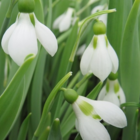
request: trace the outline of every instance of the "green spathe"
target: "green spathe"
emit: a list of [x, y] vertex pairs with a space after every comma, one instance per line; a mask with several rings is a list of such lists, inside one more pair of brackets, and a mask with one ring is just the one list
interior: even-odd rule
[[71, 104], [75, 102], [77, 100], [78, 96], [77, 92], [72, 89], [67, 89], [63, 88], [61, 89], [65, 92], [64, 93], [65, 100]]
[[108, 78], [110, 79], [108, 80], [114, 80], [118, 79], [118, 73], [115, 73], [115, 74], [111, 72]]
[[34, 11], [35, 4], [34, 0], [19, 0], [18, 3], [18, 8], [19, 12], [26, 13], [30, 13]]
[[96, 22], [93, 26], [93, 31], [95, 35], [105, 34], [106, 32], [106, 27], [104, 23], [100, 21]]

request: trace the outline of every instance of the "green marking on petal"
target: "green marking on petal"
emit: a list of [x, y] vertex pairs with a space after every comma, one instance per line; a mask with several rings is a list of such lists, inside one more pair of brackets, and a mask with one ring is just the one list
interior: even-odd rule
[[93, 38], [93, 47], [95, 50], [97, 46], [97, 42], [98, 38], [99, 37], [95, 36]]
[[109, 81], [107, 81], [106, 84], [106, 91], [109, 92]]
[[119, 83], [118, 82], [114, 84], [114, 91], [116, 94], [119, 90]]
[[100, 119], [102, 118], [98, 115], [93, 115], [91, 116], [95, 119]]
[[91, 105], [85, 101], [81, 101], [79, 105], [78, 103], [79, 107], [84, 114], [88, 116], [92, 114], [93, 110], [93, 109], [92, 105]]
[[108, 39], [106, 35], [105, 35], [106, 47], [108, 47]]
[[20, 13], [18, 13], [18, 19], [20, 17]]
[[34, 15], [33, 14], [29, 14], [30, 18], [30, 20], [35, 27], [35, 22]]
[[119, 95], [117, 96], [120, 101], [120, 96]]

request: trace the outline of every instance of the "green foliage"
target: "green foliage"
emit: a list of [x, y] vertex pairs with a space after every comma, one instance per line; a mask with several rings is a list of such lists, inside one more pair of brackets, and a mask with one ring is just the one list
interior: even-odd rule
[[[25, 74], [29, 67], [30, 67], [31, 63], [35, 56], [33, 55], [34, 56], [30, 56], [25, 62], [18, 70], [16, 74], [14, 76], [12, 80], [9, 84], [4, 92], [0, 97], [0, 115], [1, 113], [0, 120], [0, 129], [1, 133], [0, 138], [1, 140], [4, 139], [12, 127], [21, 110], [23, 104], [25, 100], [26, 94], [27, 96], [26, 88], [27, 88], [25, 83], [26, 77], [26, 75]], [[19, 83], [18, 85], [16, 84]], [[12, 109], [12, 113], [11, 111]]]
[[[140, 74], [139, 75], [140, 67], [140, 54], [139, 49], [138, 30], [138, 13], [140, 4], [140, 0], [136, 0], [134, 3], [132, 8], [129, 14], [125, 27], [124, 34], [122, 40], [121, 50], [120, 55], [120, 62], [121, 68], [120, 66], [121, 82], [122, 86], [126, 95], [126, 98], [127, 102], [134, 102], [138, 103], [139, 101], [139, 95], [140, 88], [139, 84]], [[134, 125], [133, 126], [134, 122], [135, 112], [136, 108], [126, 108], [126, 113], [128, 124], [128, 125], [124, 130], [123, 136], [123, 140], [130, 139], [134, 139], [135, 132]]]
[[[79, 47], [84, 44], [88, 46], [94, 34], [105, 34], [107, 31], [106, 41], [108, 37], [107, 46], [110, 43], [116, 52], [120, 61], [118, 72], [115, 74], [111, 73], [108, 78], [112, 80], [118, 78], [125, 93], [126, 97], [126, 103], [119, 105], [126, 115], [128, 125], [123, 129], [110, 126], [103, 122], [110, 134], [112, 140], [140, 140], [140, 131], [139, 110], [140, 106], [139, 102], [140, 92], [140, 51], [139, 47], [140, 39], [140, 16], [139, 12], [140, 0], [109, 0], [109, 10], [99, 11], [91, 15], [91, 10], [97, 5], [108, 3], [108, 0], [93, 1], [87, 0], [23, 0], [1, 0], [0, 11], [0, 42], [4, 33], [16, 20], [19, 11], [22, 12], [34, 12], [38, 20], [53, 31], [58, 41], [58, 50], [56, 54], [53, 58], [48, 55], [45, 50], [38, 41], [38, 54], [35, 56], [31, 54], [26, 57], [24, 64], [20, 67], [11, 59], [9, 55], [4, 53], [2, 48], [0, 45], [0, 140], [26, 140], [73, 140], [83, 140], [75, 128], [75, 121], [76, 117], [71, 106], [64, 98], [65, 93], [61, 89], [70, 89], [77, 93], [69, 102], [72, 103], [77, 99], [78, 95], [86, 96], [86, 97], [95, 101], [104, 83], [99, 81], [94, 75], [89, 73], [83, 76], [80, 71], [80, 66], [81, 56], [76, 55]], [[65, 13], [69, 7], [74, 9], [71, 25], [67, 31], [61, 32], [57, 29], [53, 29], [53, 24], [56, 18]], [[85, 106], [81, 105], [80, 107], [85, 115], [89, 115], [92, 108], [92, 106], [84, 103]], [[108, 14], [107, 28], [103, 23], [98, 20], [98, 17], [103, 14]], [[97, 39], [95, 36], [93, 45], [97, 50]], [[117, 83], [114, 88], [116, 93], [120, 87]], [[72, 96], [71, 91], [68, 98]], [[98, 114], [92, 118], [99, 117]], [[101, 23], [101, 27], [97, 22]], [[106, 87], [108, 91], [108, 83]], [[30, 5], [30, 2], [35, 3]]]

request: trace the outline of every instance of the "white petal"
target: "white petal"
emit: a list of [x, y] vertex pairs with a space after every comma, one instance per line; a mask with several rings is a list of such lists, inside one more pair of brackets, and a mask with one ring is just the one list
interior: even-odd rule
[[127, 124], [126, 116], [125, 115], [121, 109], [119, 107], [112, 103], [104, 101], [92, 101], [92, 103], [90, 100], [90, 104], [91, 102], [93, 106], [95, 110], [103, 120], [112, 125], [117, 127], [122, 128], [126, 126]]
[[[76, 128], [76, 130], [77, 128], [83, 140], [110, 140], [110, 137], [107, 131], [103, 125], [97, 120], [94, 119], [90, 116], [85, 116], [79, 108], [77, 104], [76, 103], [76, 102], [72, 104], [73, 109], [77, 117]], [[80, 101], [80, 98], [79, 99]]]
[[122, 88], [121, 87], [120, 85], [119, 92], [117, 93], [120, 97], [120, 102], [121, 104], [126, 102], [126, 100], [124, 92]]
[[35, 28], [37, 37], [40, 42], [46, 50], [51, 56], [55, 56], [54, 55], [56, 52], [58, 48], [57, 41], [55, 36], [51, 30], [47, 27], [38, 21], [36, 17], [35, 16], [34, 14], [35, 20]]
[[103, 100], [105, 96], [106, 92], [106, 86], [104, 86], [101, 90], [98, 96], [97, 100]]
[[82, 56], [80, 64], [80, 68], [83, 75], [87, 74], [87, 73], [91, 72], [90, 67], [91, 60], [93, 56], [94, 52], [91, 42], [88, 47], [86, 49]]
[[81, 136], [83, 140], [110, 140], [110, 137], [107, 131], [103, 125], [98, 121], [93, 119], [92, 117], [85, 116], [83, 117], [82, 115], [81, 117], [78, 121], [79, 127], [79, 131]]
[[19, 19], [18, 18], [18, 23], [14, 31], [9, 40], [8, 46], [8, 50], [10, 55], [15, 62], [19, 65], [23, 65], [21, 64], [23, 63], [26, 56], [30, 54], [37, 54], [38, 49], [37, 46], [37, 40], [34, 27], [33, 26], [31, 22], [30, 21], [29, 15], [27, 14], [22, 14], [21, 12]]
[[65, 14], [60, 15], [58, 18], [56, 18], [53, 24], [53, 28], [56, 29], [60, 28], [59, 27], [59, 25], [62, 20], [65, 16]]
[[106, 44], [105, 40], [104, 35], [98, 35], [97, 46], [94, 52], [94, 54], [91, 61], [90, 67], [94, 75], [98, 77], [101, 81], [103, 81], [107, 78], [110, 73], [112, 69], [112, 63], [108, 54], [107, 47], [106, 49]]
[[68, 28], [69, 30], [69, 28], [71, 24], [72, 17], [73, 9], [72, 8], [68, 8], [68, 10], [66, 14], [65, 15], [65, 16], [62, 20], [59, 25], [59, 28], [60, 32], [66, 31]]
[[11, 36], [16, 27], [17, 23], [16, 21], [14, 24], [13, 24], [7, 29], [2, 38], [2, 40], [1, 44], [3, 49], [5, 53], [9, 54], [8, 49], [8, 43]]
[[108, 53], [112, 62], [113, 67], [112, 68], [112, 72], [115, 73], [117, 72], [119, 65], [119, 61], [116, 53], [110, 44], [110, 42], [107, 48], [108, 52]]
[[106, 101], [113, 103], [118, 106], [120, 106], [120, 103], [118, 98], [116, 94], [114, 93], [107, 93], [107, 94], [104, 98], [103, 100]]

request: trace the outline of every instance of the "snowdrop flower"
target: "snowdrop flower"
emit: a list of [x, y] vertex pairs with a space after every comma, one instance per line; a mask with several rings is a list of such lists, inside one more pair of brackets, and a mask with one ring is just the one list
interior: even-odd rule
[[[93, 8], [91, 12], [91, 14], [93, 14], [100, 11], [105, 10], [109, 9], [108, 8], [108, 5], [106, 4], [102, 5], [99, 5]], [[107, 27], [107, 14], [103, 14], [99, 16], [98, 15], [98, 20], [102, 21]]]
[[105, 26], [103, 22], [102, 22], [99, 21], [94, 24], [93, 29], [95, 35], [93, 37], [89, 45], [86, 49], [81, 59], [80, 66], [81, 71], [83, 75], [87, 74], [88, 73], [92, 73], [96, 76], [102, 81], [104, 81], [108, 76], [111, 72], [116, 73], [118, 69], [119, 62], [116, 53], [110, 44], [105, 33], [106, 31], [106, 30]]
[[[38, 21], [34, 13], [32, 12], [34, 8], [33, 9], [31, 5], [31, 11], [30, 8], [29, 8], [26, 13], [26, 9], [24, 9], [24, 6], [20, 2], [17, 2], [23, 6], [19, 6], [19, 10], [20, 12], [17, 17], [16, 22], [9, 27], [3, 36], [2, 41], [2, 47], [5, 53], [9, 54], [14, 61], [20, 66], [24, 61], [25, 57], [30, 54], [34, 54], [36, 55], [38, 51], [37, 38], [43, 46], [50, 55], [53, 57], [57, 50], [57, 42], [56, 38], [50, 29]], [[29, 1], [29, 3], [31, 2], [33, 1]], [[25, 1], [28, 2], [27, 0]]]
[[111, 102], [117, 105], [118, 106], [122, 105], [121, 104], [126, 102], [125, 94], [124, 94], [123, 90], [120, 85], [118, 80], [117, 77], [114, 77], [115, 74], [111, 73], [111, 75], [110, 75], [108, 80], [107, 81], [105, 85], [100, 92], [98, 96], [97, 100], [102, 100]]
[[117, 106], [116, 105], [109, 102], [103, 101], [96, 101], [89, 99], [85, 97], [79, 96], [78, 95], [74, 90], [70, 89], [64, 89], [64, 95], [66, 100], [71, 104], [72, 104], [72, 107], [76, 115], [76, 128], [79, 132], [83, 140], [111, 140], [109, 135], [106, 129], [100, 121], [103, 120], [109, 124], [121, 128], [125, 127], [127, 125], [127, 121], [125, 115], [121, 109]]
[[68, 10], [66, 11], [67, 12], [61, 15], [57, 18], [56, 19], [53, 24], [53, 28], [55, 29], [59, 29], [60, 33], [61, 32], [68, 30], [70, 26], [72, 23], [72, 16], [74, 9], [72, 8], [68, 8]]

